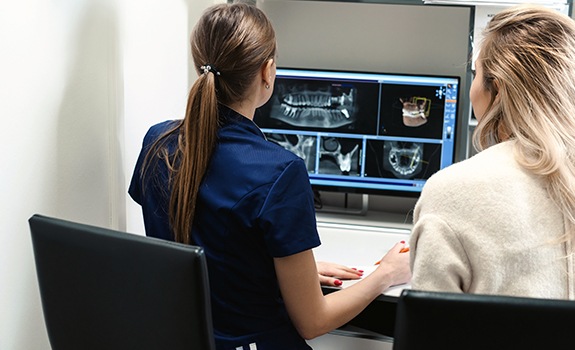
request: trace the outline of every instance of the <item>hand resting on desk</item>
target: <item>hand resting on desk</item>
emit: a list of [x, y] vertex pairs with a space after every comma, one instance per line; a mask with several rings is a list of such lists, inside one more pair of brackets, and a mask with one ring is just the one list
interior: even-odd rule
[[360, 279], [363, 275], [363, 271], [357, 269], [334, 263], [318, 261], [316, 263], [319, 276], [320, 284], [324, 286], [333, 286], [337, 287], [342, 285], [342, 280], [355, 280]]
[[411, 274], [409, 267], [409, 247], [405, 246], [405, 241], [403, 241], [395, 247], [400, 247], [399, 252], [392, 249], [380, 260], [371, 266], [357, 266], [355, 269], [332, 263], [320, 262], [316, 263], [322, 286], [346, 288], [351, 286], [372, 273], [379, 268], [382, 263], [385, 265], [384, 269], [395, 271], [398, 276], [397, 283], [392, 284], [391, 286], [382, 292], [381, 294], [398, 296], [404, 288], [411, 288], [410, 284]]

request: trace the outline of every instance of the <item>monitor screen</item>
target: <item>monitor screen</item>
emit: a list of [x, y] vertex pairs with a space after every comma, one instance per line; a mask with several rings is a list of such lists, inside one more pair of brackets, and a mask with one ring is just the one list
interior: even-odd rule
[[437, 171], [452, 164], [455, 156], [455, 136], [458, 106], [459, 77], [404, 74], [395, 74], [284, 68], [278, 68], [272, 98], [255, 112], [254, 122], [261, 128], [267, 139], [295, 153], [305, 161], [312, 186], [317, 190], [372, 194], [396, 194], [404, 196], [418, 196], [427, 178]]

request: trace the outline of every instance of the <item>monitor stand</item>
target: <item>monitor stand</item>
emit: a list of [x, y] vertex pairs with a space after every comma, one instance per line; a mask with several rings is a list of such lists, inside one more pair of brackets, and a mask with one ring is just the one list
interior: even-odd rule
[[355, 207], [353, 208], [348, 205], [348, 195], [349, 194], [345, 193], [345, 202], [343, 207], [338, 207], [334, 206], [326, 207], [316, 208], [316, 212], [325, 213], [343, 214], [358, 215], [364, 216], [367, 214], [368, 210], [369, 195], [365, 194], [361, 194], [361, 200], [360, 207]]

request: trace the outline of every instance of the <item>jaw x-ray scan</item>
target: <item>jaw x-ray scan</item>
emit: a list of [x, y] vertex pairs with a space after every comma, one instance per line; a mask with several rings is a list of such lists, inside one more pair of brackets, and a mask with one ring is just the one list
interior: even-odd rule
[[277, 119], [295, 127], [309, 127], [330, 129], [337, 128], [354, 123], [356, 119], [356, 101], [357, 89], [352, 86], [342, 86], [339, 84], [331, 84], [328, 82], [309, 82], [300, 82], [302, 83], [279, 82], [276, 86], [276, 90], [275, 97], [272, 101], [272, 109], [271, 118]]

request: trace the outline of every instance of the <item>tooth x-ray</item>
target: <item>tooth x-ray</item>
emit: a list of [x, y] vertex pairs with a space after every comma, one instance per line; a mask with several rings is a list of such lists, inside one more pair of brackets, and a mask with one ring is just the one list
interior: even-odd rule
[[413, 178], [419, 174], [422, 168], [423, 162], [423, 144], [414, 142], [404, 142], [388, 141], [384, 143], [384, 155], [383, 159], [384, 169], [392, 172], [397, 178]]
[[421, 142], [401, 141], [374, 141], [367, 141], [365, 176], [374, 177], [405, 179], [427, 179], [440, 168], [440, 145]]
[[274, 87], [274, 91], [269, 101], [259, 109], [254, 118], [257, 125], [262, 128], [293, 130], [301, 130], [323, 132], [341, 132], [359, 134], [377, 134], [377, 116], [379, 87], [375, 84], [360, 82], [350, 82], [343, 80], [311, 79], [296, 79], [277, 76]]
[[359, 176], [359, 151], [361, 140], [355, 139], [346, 139], [331, 137], [322, 137], [321, 140], [319, 169], [318, 173], [325, 174], [333, 174]]
[[356, 109], [357, 89], [352, 86], [344, 86], [331, 84], [328, 82], [313, 82], [309, 82], [296, 84], [292, 83], [281, 83], [277, 85], [277, 92], [276, 97], [273, 101], [271, 117], [297, 127], [310, 127], [330, 129], [337, 128], [356, 122]]

